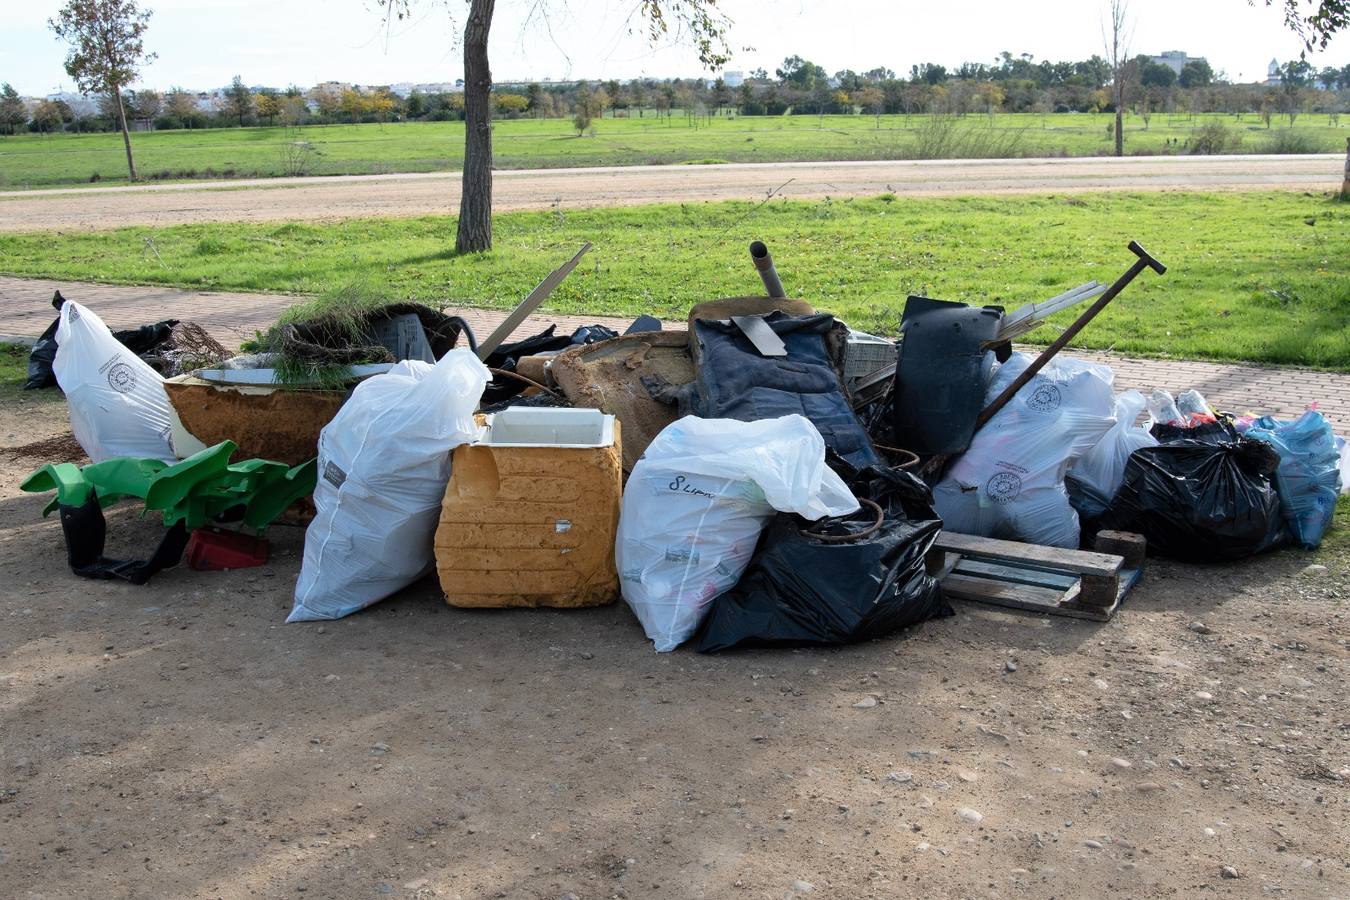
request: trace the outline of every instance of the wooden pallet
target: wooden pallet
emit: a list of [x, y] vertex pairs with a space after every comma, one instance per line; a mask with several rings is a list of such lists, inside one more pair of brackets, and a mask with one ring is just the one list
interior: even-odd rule
[[945, 532], [940, 534], [928, 559], [929, 572], [939, 577], [946, 597], [1056, 615], [1104, 621], [1110, 619], [1141, 575], [1143, 564], [1143, 540], [1121, 541], [1129, 536], [1108, 534], [1097, 546], [1127, 550], [1127, 556], [1110, 553], [1072, 550]]

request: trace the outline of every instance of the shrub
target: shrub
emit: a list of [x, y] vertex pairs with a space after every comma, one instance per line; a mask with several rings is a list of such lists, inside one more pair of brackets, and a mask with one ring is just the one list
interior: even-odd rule
[[1211, 120], [1194, 131], [1189, 143], [1189, 153], [1196, 155], [1215, 155], [1234, 152], [1239, 148], [1242, 142], [1241, 132], [1230, 131], [1221, 121]]
[[1273, 131], [1262, 147], [1262, 152], [1269, 154], [1308, 154], [1317, 153], [1321, 149], [1316, 141], [1306, 132], [1296, 131], [1291, 128]]

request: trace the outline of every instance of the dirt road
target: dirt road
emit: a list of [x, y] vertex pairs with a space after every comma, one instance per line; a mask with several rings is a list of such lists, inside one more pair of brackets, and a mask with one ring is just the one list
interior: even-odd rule
[[[495, 175], [494, 202], [498, 211], [721, 200], [759, 200], [770, 194], [793, 198], [872, 196], [887, 192], [908, 196], [1116, 191], [1284, 189], [1289, 190], [1329, 190], [1339, 185], [1343, 159], [1336, 155], [1291, 156], [1162, 157], [745, 164], [500, 171]], [[322, 220], [454, 213], [459, 197], [459, 173], [428, 173], [64, 189], [0, 193], [0, 231], [69, 230], [219, 221]]]
[[[66, 566], [59, 522], [39, 517], [45, 498], [18, 493], [17, 483], [36, 461], [0, 462], [0, 883], [4, 897], [347, 898], [677, 898], [1136, 897], [1344, 897], [1350, 894], [1345, 685], [1350, 672], [1349, 559], [1289, 552], [1222, 568], [1154, 564], [1115, 621], [1104, 625], [962, 606], [955, 615], [890, 639], [848, 648], [723, 654], [654, 654], [628, 610], [470, 612], [446, 608], [432, 579], [341, 622], [284, 625], [304, 537], [295, 529], [273, 529], [273, 560], [263, 568], [213, 573], [168, 569], [146, 587], [73, 578]], [[0, 409], [0, 444], [13, 445], [66, 431], [60, 398], [29, 395]], [[109, 555], [146, 554], [163, 530], [128, 507], [109, 514]]]

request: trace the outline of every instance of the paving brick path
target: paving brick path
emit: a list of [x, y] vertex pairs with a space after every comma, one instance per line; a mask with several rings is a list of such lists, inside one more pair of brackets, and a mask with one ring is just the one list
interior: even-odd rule
[[[50, 299], [55, 289], [95, 310], [113, 328], [132, 327], [171, 317], [198, 322], [229, 347], [272, 324], [281, 310], [299, 298], [281, 295], [202, 292], [169, 288], [105, 285], [0, 277], [0, 338], [36, 338], [54, 317]], [[1196, 361], [1143, 359], [1071, 349], [1067, 353], [1104, 362], [1114, 369], [1117, 389], [1165, 387], [1175, 393], [1193, 386], [1221, 408], [1238, 412], [1252, 411], [1293, 418], [1314, 401], [1341, 434], [1350, 434], [1350, 375], [1301, 369], [1206, 363]], [[600, 317], [557, 316], [541, 314], [529, 319], [519, 330], [520, 337], [537, 331], [549, 323], [557, 323], [560, 331], [570, 331], [583, 324], [601, 323], [622, 331], [631, 320]], [[484, 310], [451, 310], [465, 317], [479, 336], [486, 336], [504, 317], [504, 312]]]

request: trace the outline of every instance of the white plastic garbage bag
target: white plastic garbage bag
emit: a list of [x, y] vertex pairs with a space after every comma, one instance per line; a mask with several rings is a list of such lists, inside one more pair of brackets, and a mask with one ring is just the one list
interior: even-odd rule
[[1080, 509], [1087, 503], [1098, 515], [1109, 503], [1122, 482], [1125, 468], [1131, 454], [1140, 448], [1156, 446], [1158, 442], [1151, 434], [1147, 425], [1135, 424], [1149, 402], [1138, 390], [1127, 390], [1118, 395], [1115, 400], [1115, 423], [1099, 442], [1071, 464], [1069, 475], [1083, 495]]
[[[948, 531], [1068, 548], [1079, 547], [1079, 518], [1071, 506], [1063, 480], [1069, 464], [1095, 445], [1115, 422], [1110, 368], [1063, 357], [1050, 362], [976, 435], [967, 451], [955, 460], [934, 491], [935, 505]], [[1016, 354], [999, 368], [986, 396], [986, 403], [996, 398], [1032, 361], [1026, 354]]]
[[633, 469], [624, 492], [615, 550], [622, 592], [658, 651], [671, 651], [693, 634], [713, 600], [736, 584], [753, 553], [763, 529], [776, 510], [795, 513], [811, 520], [855, 512], [860, 506], [841, 478], [824, 465], [825, 443], [814, 425], [800, 414], [750, 422], [685, 417], [666, 427], [653, 441]]
[[176, 461], [171, 442], [171, 407], [160, 375], [117, 340], [96, 313], [71, 300], [61, 307], [57, 334], [58, 347], [52, 368], [67, 401], [73, 434], [93, 463], [120, 456]]
[[434, 567], [433, 538], [450, 473], [452, 449], [481, 435], [473, 415], [490, 375], [484, 365], [467, 349], [450, 350], [436, 365], [408, 360], [359, 384], [335, 418], [320, 432], [318, 460], [319, 479], [313, 496], [317, 514], [307, 531], [302, 565], [288, 622], [340, 618], [385, 598], [425, 575]]

